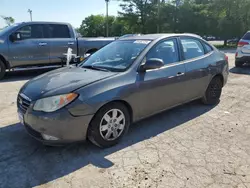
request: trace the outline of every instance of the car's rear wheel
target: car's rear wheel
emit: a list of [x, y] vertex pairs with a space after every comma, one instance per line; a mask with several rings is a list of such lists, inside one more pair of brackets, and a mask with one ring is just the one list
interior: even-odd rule
[[202, 101], [204, 104], [213, 105], [217, 104], [219, 102], [222, 91], [223, 84], [221, 78], [217, 76], [213, 78], [210, 83], [206, 91], [204, 97], [203, 95]]
[[88, 132], [88, 137], [91, 142], [99, 147], [104, 147], [102, 148], [110, 147], [117, 144], [122, 138], [127, 131], [129, 127], [130, 123], [130, 115], [128, 110], [126, 106], [121, 103], [117, 102], [115, 102], [106, 105], [99, 110], [95, 115], [93, 119], [90, 124], [90, 126]]
[[4, 63], [0, 60], [0, 80], [4, 78], [6, 72], [6, 68]]
[[235, 61], [235, 67], [242, 67], [243, 66], [244, 62], [240, 61]]

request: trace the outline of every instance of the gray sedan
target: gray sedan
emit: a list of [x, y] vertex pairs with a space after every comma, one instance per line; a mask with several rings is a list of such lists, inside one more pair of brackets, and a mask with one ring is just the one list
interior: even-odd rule
[[19, 118], [30, 135], [43, 143], [51, 145], [58, 145], [80, 141], [88, 139], [98, 146], [103, 147], [109, 147], [118, 143], [126, 133], [132, 123], [162, 111], [193, 100], [200, 99], [205, 104], [213, 105], [219, 102], [223, 86], [226, 84], [228, 76], [228, 61], [225, 55], [202, 39], [191, 34], [151, 34], [124, 38], [111, 43], [89, 57], [76, 67], [66, 67], [49, 72], [35, 78], [26, 83], [19, 92], [17, 102]]

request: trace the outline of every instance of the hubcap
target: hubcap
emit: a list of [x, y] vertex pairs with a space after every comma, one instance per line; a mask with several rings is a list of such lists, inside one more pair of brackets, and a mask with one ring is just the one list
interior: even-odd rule
[[116, 139], [121, 135], [124, 130], [125, 126], [125, 116], [123, 112], [121, 110], [117, 109], [113, 109], [104, 114], [103, 118], [101, 119], [100, 126], [100, 133], [103, 139], [109, 141], [115, 140]]

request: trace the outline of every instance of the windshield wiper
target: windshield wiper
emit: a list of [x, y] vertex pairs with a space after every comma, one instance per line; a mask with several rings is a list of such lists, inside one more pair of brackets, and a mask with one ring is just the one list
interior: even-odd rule
[[110, 72], [110, 70], [106, 68], [98, 66], [88, 65], [84, 65], [86, 66], [82, 66], [82, 68], [86, 68], [95, 70], [99, 70], [103, 71]]

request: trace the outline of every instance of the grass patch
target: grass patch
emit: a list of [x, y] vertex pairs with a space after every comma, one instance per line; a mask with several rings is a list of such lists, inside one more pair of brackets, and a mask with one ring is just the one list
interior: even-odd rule
[[237, 45], [226, 45], [228, 46], [220, 45], [213, 45], [218, 49], [233, 49], [237, 48]]

